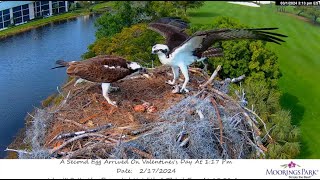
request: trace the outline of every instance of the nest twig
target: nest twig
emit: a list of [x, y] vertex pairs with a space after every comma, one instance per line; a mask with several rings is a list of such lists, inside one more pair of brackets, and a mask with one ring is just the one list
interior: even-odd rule
[[87, 133], [89, 134], [84, 134], [74, 137], [63, 143], [63, 144], [58, 147], [51, 150], [51, 154], [53, 154], [58, 151], [60, 150], [69, 144], [75, 141], [83, 138], [92, 137], [99, 137], [106, 138], [106, 136], [100, 134], [94, 133]]
[[217, 116], [220, 128], [220, 144], [222, 145], [224, 143], [223, 140], [223, 125], [220, 115], [217, 105], [217, 103], [214, 99], [214, 98], [209, 99], [211, 100], [212, 104], [213, 104], [216, 111]]

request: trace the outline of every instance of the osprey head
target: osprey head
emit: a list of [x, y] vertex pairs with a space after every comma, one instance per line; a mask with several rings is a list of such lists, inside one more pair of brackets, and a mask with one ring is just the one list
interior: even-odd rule
[[145, 71], [147, 70], [141, 66], [141, 65], [136, 62], [130, 62], [128, 63], [127, 64], [128, 68], [134, 71], [146, 72]]
[[166, 54], [166, 56], [169, 51], [169, 47], [167, 45], [161, 44], [157, 44], [153, 46], [152, 49], [152, 54], [159, 54], [157, 55], [162, 54]]

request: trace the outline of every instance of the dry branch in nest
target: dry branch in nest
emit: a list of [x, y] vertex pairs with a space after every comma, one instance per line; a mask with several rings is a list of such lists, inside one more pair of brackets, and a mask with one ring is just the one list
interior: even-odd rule
[[202, 88], [207, 86], [212, 83], [212, 82], [217, 75], [221, 68], [221, 65], [219, 65], [214, 72], [210, 78], [205, 84], [199, 86]]
[[103, 130], [107, 129], [113, 126], [112, 125], [111, 123], [104, 125], [97, 128], [90, 129], [83, 131], [74, 132], [62, 134], [58, 135], [51, 140], [48, 144], [52, 144], [50, 143], [53, 142], [53, 141], [65, 138], [71, 138], [69, 137], [79, 136], [84, 134], [93, 133]]
[[100, 137], [105, 138], [107, 137], [101, 134], [93, 133], [89, 133], [87, 134], [83, 134], [72, 138], [65, 142], [61, 145], [58, 147], [53, 149], [53, 151], [52, 149], [50, 153], [52, 154], [58, 151], [66, 146], [71, 143], [75, 141], [83, 138], [92, 137]]
[[214, 98], [211, 98], [211, 101], [214, 106], [217, 116], [219, 122], [220, 132], [220, 143], [222, 146], [223, 142], [223, 125], [220, 115], [217, 105], [216, 100], [215, 102]]

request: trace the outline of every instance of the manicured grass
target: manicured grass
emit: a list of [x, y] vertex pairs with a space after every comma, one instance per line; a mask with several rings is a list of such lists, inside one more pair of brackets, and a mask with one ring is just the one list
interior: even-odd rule
[[254, 27], [278, 27], [278, 32], [285, 34], [289, 36], [282, 45], [268, 44], [277, 54], [279, 58], [280, 68], [283, 75], [279, 84], [283, 94], [281, 101], [283, 108], [291, 110], [293, 124], [298, 125], [302, 133], [302, 142], [301, 155], [297, 158], [320, 158], [320, 152], [318, 148], [320, 147], [320, 85], [319, 81], [320, 73], [320, 62], [319, 58], [320, 46], [320, 27], [316, 26], [290, 15], [277, 12], [275, 5], [264, 5], [259, 8], [233, 4], [225, 2], [207, 2], [201, 8], [188, 11], [191, 18], [191, 23], [200, 24], [210, 23], [215, 16], [225, 16], [238, 19], [242, 23]]
[[98, 11], [104, 9], [108, 7], [113, 7], [113, 6], [115, 2], [111, 1], [107, 2], [105, 2], [93, 5], [92, 8], [93, 11]]

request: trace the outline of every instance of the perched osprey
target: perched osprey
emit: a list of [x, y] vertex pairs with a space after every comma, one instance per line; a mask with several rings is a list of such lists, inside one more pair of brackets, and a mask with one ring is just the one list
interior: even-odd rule
[[102, 83], [102, 93], [105, 98], [109, 104], [116, 106], [116, 102], [110, 100], [108, 94], [110, 87], [110, 83], [117, 81], [135, 72], [140, 71], [145, 71], [145, 69], [141, 67], [138, 63], [128, 61], [121, 57], [106, 55], [101, 55], [83, 61], [75, 62], [77, 61], [68, 62], [61, 60], [56, 61], [56, 64], [61, 65], [53, 68], [52, 69], [64, 67], [67, 67], [67, 74], [71, 76], [75, 76], [88, 81]]
[[180, 92], [187, 91], [186, 86], [189, 80], [188, 69], [189, 65], [196, 61], [202, 61], [209, 57], [214, 57], [223, 56], [222, 49], [210, 47], [216, 42], [227, 40], [248, 39], [262, 40], [279, 44], [284, 41], [277, 37], [286, 37], [288, 36], [272, 32], [268, 32], [268, 30], [274, 30], [279, 28], [267, 28], [245, 29], [219, 29], [215, 30], [199, 31], [190, 36], [183, 31], [189, 27], [188, 23], [179, 18], [166, 17], [153, 22], [148, 25], [148, 28], [161, 34], [166, 40], [166, 44], [157, 44], [152, 47], [152, 53], [157, 54], [162, 64], [171, 66], [174, 77], [172, 81], [168, 81], [169, 84], [174, 85], [179, 76], [179, 67], [185, 79]]

